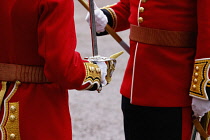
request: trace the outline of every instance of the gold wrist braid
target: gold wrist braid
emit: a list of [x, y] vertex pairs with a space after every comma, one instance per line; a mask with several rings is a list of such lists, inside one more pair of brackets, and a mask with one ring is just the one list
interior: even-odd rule
[[100, 87], [101, 73], [101, 71], [99, 67], [98, 66], [98, 65], [88, 62], [84, 63], [84, 64], [86, 71], [86, 76], [83, 82], [83, 84], [89, 83], [91, 85], [89, 86], [85, 89], [90, 89], [92, 88], [94, 84], [97, 84], [99, 88]]

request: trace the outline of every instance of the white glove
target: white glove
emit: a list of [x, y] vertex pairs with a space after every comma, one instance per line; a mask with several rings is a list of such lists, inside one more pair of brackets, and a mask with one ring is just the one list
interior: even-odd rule
[[210, 112], [210, 101], [208, 100], [204, 100], [196, 98], [192, 98], [192, 109], [194, 113], [194, 116], [199, 117], [205, 116], [203, 115], [208, 112], [209, 110]]
[[107, 82], [105, 76], [106, 78], [107, 72], [107, 66], [105, 62], [103, 61], [97, 61], [96, 63], [99, 67], [101, 70], [101, 82], [102, 86], [108, 85], [107, 84]]
[[[106, 24], [107, 26], [108, 20], [105, 14], [99, 9], [95, 3], [94, 1], [94, 6], [95, 20], [96, 28], [96, 32], [104, 32], [105, 30], [105, 29]], [[85, 19], [89, 24], [90, 26], [90, 16], [89, 12], [88, 12]]]

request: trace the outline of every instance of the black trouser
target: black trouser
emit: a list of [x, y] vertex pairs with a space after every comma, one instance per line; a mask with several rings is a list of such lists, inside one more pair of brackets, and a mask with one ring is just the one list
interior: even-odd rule
[[128, 140], [182, 140], [182, 108], [180, 107], [151, 107], [139, 106], [130, 104], [130, 99], [123, 97], [122, 98], [122, 109], [124, 117], [124, 123], [125, 139]]

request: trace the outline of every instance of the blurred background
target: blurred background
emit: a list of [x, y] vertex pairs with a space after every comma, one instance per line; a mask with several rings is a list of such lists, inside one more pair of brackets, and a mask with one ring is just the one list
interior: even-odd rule
[[[126, 52], [117, 59], [117, 66], [112, 78], [112, 82], [108, 86], [104, 87], [100, 94], [95, 91], [83, 91], [69, 90], [70, 104], [70, 111], [72, 119], [73, 135], [73, 140], [124, 140], [123, 123], [123, 119], [121, 109], [121, 100], [120, 87], [124, 73], [129, 55]], [[90, 29], [88, 24], [85, 19], [87, 12], [85, 8], [76, 0], [75, 1], [75, 19], [77, 39], [77, 51], [80, 52], [82, 57], [92, 56], [92, 46], [91, 42]], [[97, 37], [98, 46], [99, 54], [102, 56], [109, 56], [115, 53], [123, 50], [119, 44], [109, 35], [105, 35], [107, 36]], [[95, 0], [96, 4], [100, 7], [113, 4], [117, 2], [116, 0]], [[124, 31], [117, 34], [129, 45], [129, 35], [128, 31]]]

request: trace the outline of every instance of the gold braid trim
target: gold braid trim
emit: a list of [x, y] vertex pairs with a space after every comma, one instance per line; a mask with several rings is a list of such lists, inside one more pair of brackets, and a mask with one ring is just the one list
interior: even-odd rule
[[18, 81], [17, 80], [11, 92], [5, 100], [4, 103], [4, 115], [2, 120], [1, 125], [2, 140], [21, 140], [20, 136], [19, 125], [19, 103], [17, 102], [9, 103], [9, 101], [13, 96], [16, 92], [18, 88], [18, 87], [21, 83]]
[[[106, 9], [110, 14], [112, 16], [112, 20], [113, 20], [113, 26], [112, 27], [115, 30], [117, 25], [117, 16], [113, 9], [109, 7], [113, 6], [113, 5], [109, 5], [100, 9]], [[115, 4], [114, 4], [115, 5]]]
[[83, 82], [83, 85], [88, 84], [86, 83], [91, 84], [87, 87], [84, 88], [87, 89], [87, 90], [92, 88], [94, 84], [97, 84], [99, 88], [100, 87], [101, 73], [100, 68], [98, 67], [99, 66], [90, 62], [86, 62], [88, 63], [84, 63], [84, 64], [86, 71], [86, 76]]
[[116, 60], [114, 58], [113, 60], [107, 61], [106, 62], [107, 68], [107, 72], [106, 79], [108, 85], [110, 83], [112, 79], [112, 75], [115, 69], [116, 64]]
[[210, 87], [210, 82], [209, 80], [206, 86], [206, 87]]
[[8, 117], [9, 118], [6, 123], [5, 130], [6, 128], [7, 138], [7, 139], [11, 139], [20, 140], [19, 125], [19, 102], [12, 102], [14, 103], [9, 103], [9, 111], [10, 109]]
[[2, 87], [0, 91], [0, 110], [1, 108], [2, 102], [5, 94], [6, 92], [6, 86], [7, 82], [6, 81], [2, 81], [2, 83], [1, 81]]
[[191, 86], [190, 89], [190, 94], [191, 96], [206, 100], [209, 100], [208, 93], [210, 96], [210, 93], [207, 92], [206, 88], [209, 87], [208, 83], [210, 82], [209, 77], [208, 78], [210, 63], [210, 59], [198, 59], [200, 60], [196, 60], [194, 65], [194, 69], [193, 73]]

